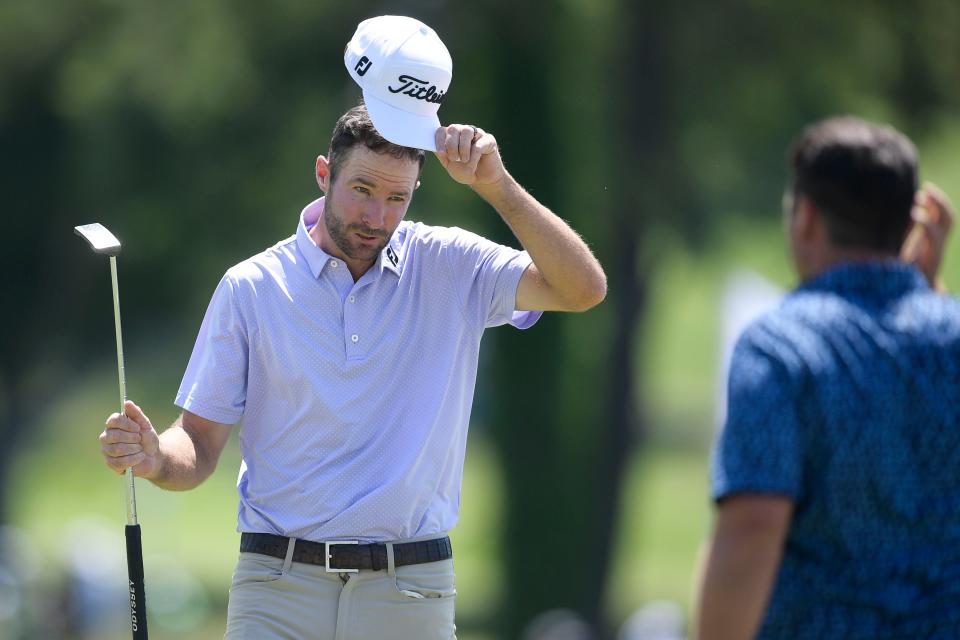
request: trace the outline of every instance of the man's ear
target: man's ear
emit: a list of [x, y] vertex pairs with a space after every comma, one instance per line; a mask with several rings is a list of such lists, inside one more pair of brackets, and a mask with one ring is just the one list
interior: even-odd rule
[[815, 238], [819, 234], [824, 232], [822, 215], [816, 205], [807, 197], [799, 194], [792, 216], [791, 224], [793, 231], [798, 239], [805, 241], [809, 241]]
[[330, 177], [330, 167], [327, 158], [321, 155], [316, 158], [315, 175], [318, 185], [323, 192], [327, 193], [329, 187]]

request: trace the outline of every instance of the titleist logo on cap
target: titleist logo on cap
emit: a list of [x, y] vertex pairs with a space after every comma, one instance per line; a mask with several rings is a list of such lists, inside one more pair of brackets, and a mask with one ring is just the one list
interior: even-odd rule
[[443, 90], [438, 90], [436, 86], [431, 84], [426, 80], [421, 80], [409, 75], [399, 75], [398, 82], [401, 86], [395, 88], [392, 84], [387, 87], [390, 92], [395, 94], [400, 93], [414, 98], [418, 100], [423, 100], [429, 103], [442, 104], [445, 94]]

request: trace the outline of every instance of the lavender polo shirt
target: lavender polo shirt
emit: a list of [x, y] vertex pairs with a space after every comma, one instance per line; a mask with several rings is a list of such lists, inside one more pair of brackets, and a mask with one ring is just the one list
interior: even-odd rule
[[323, 197], [304, 208], [296, 234], [228, 270], [212, 296], [175, 403], [206, 419], [231, 425], [243, 419], [239, 432], [243, 459], [238, 480], [238, 531], [271, 533], [311, 540], [357, 539], [364, 542], [397, 540], [445, 532], [457, 524], [465, 446], [476, 376], [480, 340], [485, 328], [509, 323], [523, 330], [536, 322], [541, 313], [514, 311], [518, 280], [531, 261], [528, 255], [457, 228], [433, 227], [404, 220], [376, 262], [355, 284], [345, 264], [321, 250], [307, 234], [323, 211]]

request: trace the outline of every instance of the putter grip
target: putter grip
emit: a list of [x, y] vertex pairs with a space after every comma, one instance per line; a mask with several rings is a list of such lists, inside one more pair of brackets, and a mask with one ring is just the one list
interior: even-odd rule
[[143, 558], [141, 540], [141, 531], [139, 525], [126, 525], [125, 530], [129, 585], [128, 583], [131, 628], [133, 640], [147, 640], [147, 621], [145, 601]]

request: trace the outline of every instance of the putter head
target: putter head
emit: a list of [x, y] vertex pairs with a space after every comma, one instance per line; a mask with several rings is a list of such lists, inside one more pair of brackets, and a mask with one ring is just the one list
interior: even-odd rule
[[105, 227], [99, 222], [75, 227], [75, 233], [85, 239], [96, 253], [112, 256], [119, 254], [121, 247], [120, 241]]

